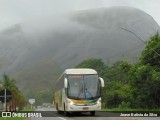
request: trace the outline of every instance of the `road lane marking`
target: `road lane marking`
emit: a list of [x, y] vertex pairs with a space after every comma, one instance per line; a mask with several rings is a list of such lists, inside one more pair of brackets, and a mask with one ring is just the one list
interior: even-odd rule
[[139, 120], [136, 118], [121, 118], [121, 120]]
[[65, 118], [59, 117], [57, 117], [63, 120], [67, 120]]

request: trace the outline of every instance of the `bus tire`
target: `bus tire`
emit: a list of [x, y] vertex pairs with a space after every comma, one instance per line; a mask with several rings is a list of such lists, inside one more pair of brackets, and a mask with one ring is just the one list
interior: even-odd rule
[[56, 109], [58, 114], [60, 114], [60, 112], [58, 108], [58, 103], [56, 103]]
[[64, 112], [65, 116], [69, 116], [70, 114], [70, 113], [66, 111], [65, 106], [65, 102], [64, 105]]
[[64, 112], [65, 116], [69, 116], [71, 114], [69, 112], [65, 111]]
[[91, 111], [90, 114], [91, 116], [95, 116], [95, 111]]

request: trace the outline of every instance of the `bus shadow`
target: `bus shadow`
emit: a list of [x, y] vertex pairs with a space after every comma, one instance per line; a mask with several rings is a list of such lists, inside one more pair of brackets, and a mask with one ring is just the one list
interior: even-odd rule
[[69, 115], [67, 116], [65, 116], [64, 112], [60, 112], [59, 114], [64, 117], [94, 117], [98, 117], [98, 115], [92, 116], [90, 114], [90, 112], [77, 112], [69, 113]]

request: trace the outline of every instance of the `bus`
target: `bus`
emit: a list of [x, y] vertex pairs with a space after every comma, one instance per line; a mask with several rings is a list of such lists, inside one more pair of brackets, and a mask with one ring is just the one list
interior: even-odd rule
[[104, 87], [104, 80], [100, 77], [98, 77], [98, 73], [93, 69], [81, 68], [73, 69], [66, 69], [57, 81], [56, 81], [54, 93], [54, 101], [56, 109], [58, 113], [62, 111], [64, 112], [67, 117], [71, 112], [90, 112], [90, 115], [93, 116], [95, 115], [95, 111], [100, 111], [101, 109], [101, 87]]

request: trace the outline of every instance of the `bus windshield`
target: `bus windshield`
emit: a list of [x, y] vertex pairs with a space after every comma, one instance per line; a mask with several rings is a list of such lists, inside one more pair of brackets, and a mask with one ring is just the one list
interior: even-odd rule
[[69, 98], [74, 99], [92, 99], [100, 97], [100, 83], [98, 79], [98, 75], [94, 75], [96, 74], [92, 75], [68, 75], [68, 94], [67, 94]]

